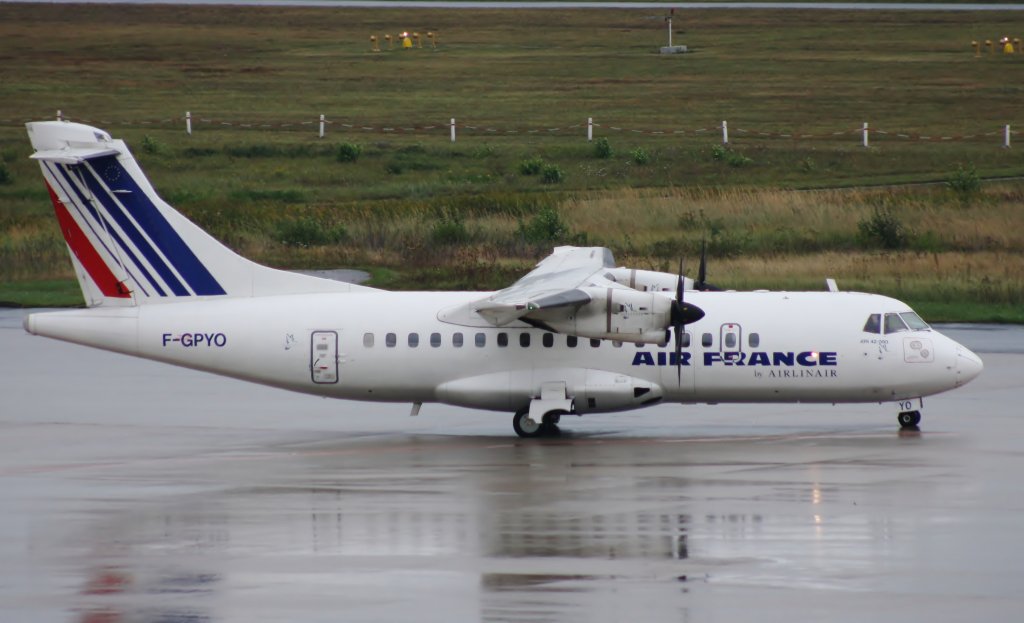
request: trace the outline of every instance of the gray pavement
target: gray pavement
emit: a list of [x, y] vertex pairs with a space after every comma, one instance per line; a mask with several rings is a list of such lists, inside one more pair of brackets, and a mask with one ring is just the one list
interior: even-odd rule
[[894, 409], [880, 406], [660, 406], [644, 411], [569, 420], [561, 439], [518, 440], [511, 431], [511, 416], [426, 404], [420, 417], [409, 418], [407, 405], [370, 405], [302, 396], [25, 335], [20, 326], [21, 311], [6, 310], [0, 321], [0, 621], [156, 622], [251, 621], [924, 621], [1015, 620], [1024, 607], [1024, 539], [1019, 532], [1024, 503], [1023, 329], [961, 326], [948, 332], [985, 358], [985, 374], [962, 390], [926, 400], [921, 433], [898, 433]]

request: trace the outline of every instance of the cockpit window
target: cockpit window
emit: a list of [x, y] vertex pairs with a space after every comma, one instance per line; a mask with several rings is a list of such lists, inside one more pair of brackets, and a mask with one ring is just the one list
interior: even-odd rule
[[884, 332], [888, 334], [900, 332], [909, 330], [906, 324], [901, 318], [899, 314], [895, 313], [886, 313], [884, 319]]
[[904, 320], [911, 330], [926, 330], [930, 329], [929, 325], [921, 319], [919, 315], [913, 312], [900, 313], [901, 318]]
[[870, 333], [880, 333], [881, 329], [881, 314], [871, 314], [868, 319], [865, 325], [863, 331]]

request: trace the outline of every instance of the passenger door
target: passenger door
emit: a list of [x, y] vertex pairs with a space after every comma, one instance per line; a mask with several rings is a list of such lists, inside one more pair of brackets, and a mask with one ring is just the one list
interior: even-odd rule
[[318, 384], [333, 384], [338, 382], [338, 367], [339, 363], [338, 350], [338, 334], [334, 331], [313, 331], [311, 338], [310, 366], [312, 382]]

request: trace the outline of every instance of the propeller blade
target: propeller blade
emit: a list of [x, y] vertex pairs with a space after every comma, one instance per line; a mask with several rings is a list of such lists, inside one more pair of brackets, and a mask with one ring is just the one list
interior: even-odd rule
[[702, 239], [701, 253], [698, 272], [697, 281], [695, 285], [695, 289], [703, 291], [706, 287], [706, 239]]

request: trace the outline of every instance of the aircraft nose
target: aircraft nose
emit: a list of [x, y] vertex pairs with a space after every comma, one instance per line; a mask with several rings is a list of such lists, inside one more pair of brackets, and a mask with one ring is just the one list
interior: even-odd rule
[[965, 347], [958, 345], [956, 349], [956, 364], [957, 386], [964, 385], [981, 374], [984, 366], [982, 360], [974, 353]]

